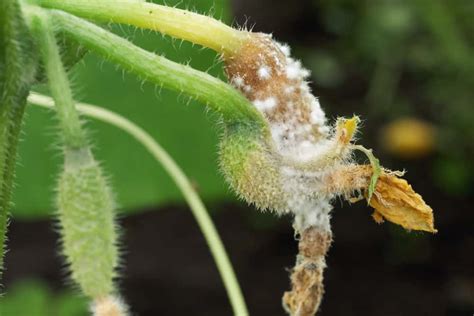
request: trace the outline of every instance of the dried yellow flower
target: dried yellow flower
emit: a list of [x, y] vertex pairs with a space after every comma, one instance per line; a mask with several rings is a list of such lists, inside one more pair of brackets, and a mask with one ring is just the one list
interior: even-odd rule
[[346, 165], [340, 167], [328, 176], [325, 180], [328, 186], [328, 192], [340, 194], [344, 196], [351, 202], [359, 201], [360, 199], [351, 198], [351, 193], [359, 191], [363, 191], [368, 202], [375, 210], [373, 214], [374, 220], [378, 223], [382, 223], [384, 219], [399, 225], [410, 230], [420, 230], [434, 233], [438, 231], [434, 227], [433, 211], [424, 201], [421, 196], [414, 191], [407, 181], [399, 177], [401, 173], [380, 169], [380, 173], [374, 185], [373, 192], [369, 200], [369, 190], [373, 177], [374, 167], [371, 165]]
[[399, 178], [395, 174], [383, 172], [379, 177], [376, 186], [375, 191], [369, 203], [375, 210], [373, 216], [376, 222], [381, 222], [385, 219], [410, 230], [420, 230], [435, 233], [433, 214], [431, 207], [426, 204], [420, 195], [415, 192], [405, 179]]

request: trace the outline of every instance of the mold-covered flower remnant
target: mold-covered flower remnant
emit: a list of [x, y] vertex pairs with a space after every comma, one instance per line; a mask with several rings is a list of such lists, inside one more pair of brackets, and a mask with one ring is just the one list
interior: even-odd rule
[[[325, 257], [332, 240], [330, 221], [331, 202], [339, 195], [353, 202], [354, 195], [365, 196], [369, 204], [376, 209], [372, 216], [379, 223], [386, 219], [409, 229], [435, 232], [432, 210], [404, 179], [398, 178], [402, 174], [382, 169], [370, 150], [353, 144], [352, 138], [357, 131], [358, 118], [339, 119], [330, 127], [318, 100], [311, 92], [307, 79], [310, 74], [299, 62], [290, 56], [290, 48], [273, 40], [269, 35], [251, 33], [236, 55], [225, 57], [227, 75], [231, 84], [249, 99], [260, 112], [268, 123], [270, 135], [261, 138], [246, 152], [247, 156], [238, 168], [227, 163], [229, 153], [228, 144], [224, 142], [221, 152], [223, 170], [234, 189], [246, 200], [261, 209], [274, 211], [280, 214], [290, 213], [294, 215], [294, 228], [299, 237], [299, 255], [291, 276], [292, 290], [284, 294], [283, 301], [285, 309], [292, 315], [314, 315], [318, 308], [323, 294], [323, 270], [325, 266]], [[371, 165], [357, 165], [352, 154], [355, 149], [361, 149], [370, 157]]]

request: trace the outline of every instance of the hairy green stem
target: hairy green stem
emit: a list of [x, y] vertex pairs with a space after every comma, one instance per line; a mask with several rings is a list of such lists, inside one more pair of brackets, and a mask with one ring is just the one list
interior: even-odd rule
[[32, 28], [34, 31], [41, 49], [42, 57], [44, 66], [49, 83], [50, 89], [55, 101], [64, 144], [70, 148], [81, 148], [87, 145], [86, 136], [82, 128], [78, 114], [76, 110], [67, 74], [62, 64], [60, 52], [58, 47], [53, 29], [50, 25], [49, 16], [45, 14], [42, 10], [36, 10], [32, 19]]
[[239, 49], [242, 43], [247, 37], [247, 33], [234, 29], [219, 21], [207, 16], [194, 13], [189, 11], [142, 1], [90, 0], [36, 0], [36, 2], [45, 7], [63, 10], [85, 18], [105, 22], [114, 22], [128, 24], [147, 29], [155, 30], [168, 35], [193, 42], [225, 54], [231, 54]]
[[64, 167], [58, 180], [57, 197], [57, 205], [59, 222], [61, 227], [61, 237], [63, 252], [70, 269], [72, 278], [80, 287], [84, 294], [94, 299], [102, 299], [115, 291], [116, 268], [118, 264], [117, 231], [114, 219], [115, 207], [115, 201], [106, 179], [99, 165], [94, 159], [90, 151], [85, 133], [82, 127], [72, 94], [67, 75], [63, 65], [53, 29], [48, 16], [43, 9], [31, 8], [27, 12], [31, 22], [31, 28], [36, 37], [42, 53], [44, 66], [58, 116], [63, 138], [64, 150]]
[[120, 65], [125, 69], [141, 77], [154, 83], [176, 91], [182, 92], [206, 104], [212, 109], [221, 114], [225, 123], [230, 125], [239, 124], [245, 124], [260, 129], [261, 134], [265, 134], [267, 126], [263, 117], [258, 111], [243, 95], [226, 83], [212, 76], [187, 66], [176, 63], [135, 46], [130, 42], [91, 23], [61, 11], [51, 10], [50, 13], [56, 25], [64, 32], [91, 50]]
[[[203, 203], [193, 188], [192, 184], [178, 165], [164, 149], [147, 133], [141, 128], [122, 116], [108, 110], [95, 106], [86, 104], [78, 103], [77, 108], [79, 111], [86, 115], [113, 125], [128, 133], [144, 146], [165, 169], [181, 191], [189, 206], [205, 238], [225, 286], [235, 315], [242, 316], [248, 315], [246, 305], [235, 274], [223, 244], [215, 227]], [[28, 99], [30, 103], [49, 108], [53, 107], [54, 103], [52, 99], [48, 97], [34, 93], [31, 93]]]
[[16, 153], [25, 105], [27, 96], [35, 75], [36, 61], [34, 57], [35, 50], [26, 26], [22, 18], [19, 3], [14, 0], [1, 0], [0, 5], [0, 278], [3, 270], [4, 255], [8, 218], [8, 211], [10, 207], [16, 159]]

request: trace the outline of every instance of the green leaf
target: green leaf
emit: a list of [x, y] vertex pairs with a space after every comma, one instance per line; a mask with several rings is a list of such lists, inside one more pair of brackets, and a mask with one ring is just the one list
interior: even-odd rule
[[18, 281], [11, 286], [8, 295], [1, 298], [0, 311], [0, 315], [11, 316], [16, 315], [21, 316], [25, 315], [38, 316], [80, 316], [87, 315], [87, 305], [86, 300], [70, 292], [62, 292], [58, 294], [54, 294], [44, 281], [31, 279]]
[[379, 159], [375, 158], [372, 154], [368, 155], [369, 159], [370, 162], [373, 169], [373, 173], [370, 182], [368, 189], [368, 193], [367, 202], [370, 203], [371, 198], [375, 190], [376, 185], [381, 172], [381, 168], [380, 166]]
[[367, 156], [372, 167], [372, 171], [373, 171], [370, 181], [367, 194], [367, 203], [369, 204], [372, 196], [375, 190], [378, 179], [381, 173], [381, 168], [379, 160], [373, 154], [372, 150], [359, 145], [357, 145], [353, 148], [362, 152]]
[[13, 285], [6, 296], [2, 300], [2, 304], [0, 304], [0, 315], [46, 315], [49, 308], [48, 303], [50, 296], [49, 289], [41, 282], [30, 280], [19, 282]]

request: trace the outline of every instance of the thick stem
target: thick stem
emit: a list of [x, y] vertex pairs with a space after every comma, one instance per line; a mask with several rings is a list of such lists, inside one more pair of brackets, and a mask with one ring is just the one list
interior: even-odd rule
[[20, 135], [26, 102], [26, 98], [28, 91], [26, 90], [18, 97], [16, 106], [13, 112], [8, 130], [8, 139], [5, 141], [6, 151], [3, 162], [3, 176], [1, 185], [0, 202], [0, 278], [2, 276], [6, 237], [8, 221], [8, 210], [11, 206], [11, 200], [14, 183], [15, 170], [17, 158], [17, 151]]
[[21, 11], [18, 2], [14, 0], [1, 0], [0, 5], [0, 278], [2, 273], [8, 218], [8, 210], [11, 206], [11, 199], [17, 151], [17, 147], [27, 95], [34, 77], [36, 64], [34, 56], [36, 50], [32, 46], [31, 39], [26, 26], [21, 16]]
[[71, 37], [90, 49], [120, 65], [125, 69], [139, 75], [144, 79], [173, 90], [185, 93], [208, 105], [212, 109], [221, 114], [225, 122], [232, 125], [238, 123], [246, 124], [261, 129], [266, 129], [266, 124], [263, 117], [250, 103], [244, 96], [227, 84], [220, 80], [203, 72], [194, 69], [168, 60], [138, 47], [126, 40], [82, 19], [60, 11], [50, 11], [57, 26]]
[[217, 20], [207, 16], [198, 14], [185, 10], [141, 1], [91, 0], [37, 0], [39, 4], [45, 7], [59, 9], [90, 19], [106, 22], [114, 22], [128, 24], [147, 29], [155, 30], [168, 35], [193, 42], [225, 54], [232, 54], [240, 48], [241, 44], [247, 37], [247, 32], [238, 31]]
[[283, 305], [286, 311], [292, 316], [310, 316], [315, 315], [320, 305], [324, 293], [323, 276], [323, 272], [326, 266], [325, 261], [325, 257], [332, 241], [332, 235], [330, 231], [324, 230], [314, 227], [308, 227], [301, 234], [299, 244], [299, 252], [296, 264], [292, 271], [291, 280], [292, 289], [284, 294], [283, 299]]

